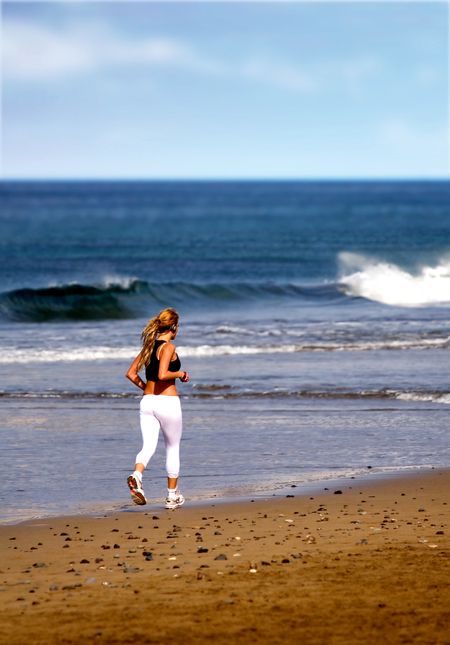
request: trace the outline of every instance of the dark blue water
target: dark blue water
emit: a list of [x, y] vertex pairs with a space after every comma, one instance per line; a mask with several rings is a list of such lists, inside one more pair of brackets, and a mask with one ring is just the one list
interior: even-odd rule
[[[447, 253], [450, 241], [449, 201], [450, 190], [447, 182], [366, 183], [290, 182], [255, 183], [243, 182], [65, 183], [3, 183], [0, 188], [1, 211], [2, 291], [28, 287], [62, 286], [74, 282], [87, 286], [101, 286], [108, 277], [133, 278], [153, 287], [172, 283], [197, 286], [220, 285], [226, 289], [243, 282], [251, 289], [258, 285], [316, 285], [336, 281], [340, 254], [345, 251], [369, 255], [398, 264], [409, 270], [423, 264], [431, 265], [443, 254]], [[173, 296], [179, 305], [189, 299], [175, 291]], [[219, 290], [208, 292], [211, 298], [221, 298]]]
[[[123, 482], [140, 442], [137, 421], [138, 394], [122, 376], [139, 348], [139, 336], [147, 318], [166, 306], [177, 306], [183, 319], [177, 345], [185, 368], [192, 372], [191, 384], [182, 387], [185, 422], [184, 478], [189, 497], [243, 490], [265, 491], [289, 484], [364, 471], [368, 463], [378, 470], [450, 464], [447, 422], [449, 406], [448, 361], [450, 342], [450, 187], [448, 182], [1, 182], [0, 187], [0, 431], [4, 448], [0, 462], [2, 472], [21, 470], [25, 486], [11, 504], [9, 491], [0, 492], [6, 518], [84, 508], [94, 503], [117, 504], [124, 498]], [[71, 454], [63, 502], [54, 506], [41, 474], [52, 468], [54, 460], [65, 459], [65, 449]], [[105, 493], [100, 500], [88, 484], [91, 461]], [[148, 481], [161, 489], [163, 466], [156, 461]]]

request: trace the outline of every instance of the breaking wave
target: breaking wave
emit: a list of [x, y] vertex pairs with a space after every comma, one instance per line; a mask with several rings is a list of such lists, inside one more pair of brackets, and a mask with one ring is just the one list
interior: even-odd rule
[[312, 284], [264, 282], [228, 282], [204, 283], [182, 282], [151, 283], [137, 278], [111, 278], [97, 284], [70, 283], [36, 288], [19, 288], [0, 294], [0, 319], [27, 322], [43, 322], [55, 320], [70, 320], [74, 321], [127, 319], [147, 315], [148, 311], [169, 304], [187, 309], [191, 307], [255, 301], [262, 302], [274, 299], [286, 299], [307, 304], [350, 303], [356, 298], [363, 298], [389, 305], [404, 306], [450, 305], [450, 259], [443, 260], [435, 266], [423, 267], [414, 274], [395, 265], [350, 253], [340, 253], [339, 258], [341, 279], [337, 281], [320, 284]]
[[139, 286], [137, 282], [127, 287], [117, 284], [102, 286], [81, 285], [76, 283], [42, 288], [27, 288], [10, 291], [0, 295], [0, 315], [4, 318], [11, 320], [37, 322], [43, 322], [54, 319], [84, 320], [118, 319], [130, 317], [132, 313], [120, 297], [138, 291]]
[[414, 274], [405, 270], [394, 264], [382, 262], [352, 253], [340, 253], [339, 258], [342, 275], [341, 282], [347, 295], [361, 297], [385, 304], [399, 306], [420, 306], [450, 304], [450, 258], [443, 259], [435, 266], [424, 266]]
[[346, 298], [338, 284], [310, 285], [242, 282], [238, 283], [216, 283], [202, 284], [183, 282], [151, 283], [134, 278], [116, 278], [97, 285], [86, 285], [74, 283], [38, 288], [26, 288], [14, 290], [0, 294], [0, 317], [13, 321], [42, 322], [53, 320], [99, 320], [131, 318], [148, 313], [149, 308], [156, 306], [165, 306], [169, 300], [174, 306], [207, 303], [222, 303], [265, 298], [292, 298], [310, 300], [333, 300]]

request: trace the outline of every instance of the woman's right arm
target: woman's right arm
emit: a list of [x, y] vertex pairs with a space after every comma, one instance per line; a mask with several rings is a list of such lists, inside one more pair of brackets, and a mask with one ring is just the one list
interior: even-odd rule
[[141, 352], [136, 357], [126, 373], [126, 377], [135, 385], [144, 391], [146, 386], [145, 382], [141, 378], [138, 372], [138, 368], [141, 356]]

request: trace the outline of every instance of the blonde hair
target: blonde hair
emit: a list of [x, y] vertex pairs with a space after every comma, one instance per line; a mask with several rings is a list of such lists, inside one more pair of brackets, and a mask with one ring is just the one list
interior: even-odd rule
[[179, 316], [176, 310], [172, 308], [168, 308], [163, 310], [156, 316], [149, 320], [141, 335], [142, 343], [141, 357], [139, 362], [138, 369], [148, 365], [150, 361], [153, 349], [157, 336], [161, 333], [169, 331], [176, 331], [177, 325], [178, 327]]

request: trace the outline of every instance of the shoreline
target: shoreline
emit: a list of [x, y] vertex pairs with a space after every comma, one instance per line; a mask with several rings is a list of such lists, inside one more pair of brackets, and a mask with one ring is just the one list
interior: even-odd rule
[[[410, 466], [399, 469], [379, 470], [375, 467], [367, 466], [364, 473], [313, 480], [295, 484], [290, 484], [266, 490], [253, 490], [246, 494], [227, 495], [207, 497], [198, 495], [187, 499], [183, 510], [190, 508], [206, 508], [212, 505], [238, 505], [256, 501], [267, 501], [281, 499], [288, 495], [293, 495], [297, 497], [306, 497], [310, 495], [318, 495], [331, 489], [348, 485], [368, 486], [393, 479], [414, 477], [439, 470], [450, 470], [450, 466], [446, 468], [431, 466]], [[135, 512], [145, 510], [153, 512], [164, 510], [162, 497], [160, 502], [153, 501], [142, 507], [135, 506], [129, 499], [128, 495], [121, 501], [109, 502], [96, 505], [91, 504], [82, 510], [68, 513], [39, 514], [19, 519], [0, 518], [0, 532], [3, 527], [20, 525], [39, 521], [62, 518], [94, 517], [99, 514], [108, 515]]]
[[282, 643], [288, 637], [307, 644], [332, 643], [343, 645], [384, 640], [388, 643], [447, 643], [450, 630], [450, 499], [450, 469], [434, 469], [424, 472], [366, 481], [349, 480], [315, 494], [299, 495], [296, 488], [290, 495], [248, 501], [185, 507], [172, 511], [137, 506], [133, 511], [99, 515], [43, 518], [0, 527], [1, 563], [0, 641], [16, 644], [32, 639], [34, 643], [122, 643], [134, 641], [202, 643], [212, 638], [219, 643]]

